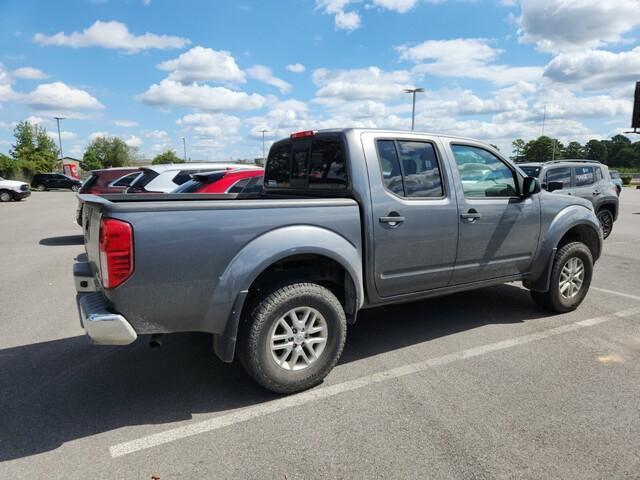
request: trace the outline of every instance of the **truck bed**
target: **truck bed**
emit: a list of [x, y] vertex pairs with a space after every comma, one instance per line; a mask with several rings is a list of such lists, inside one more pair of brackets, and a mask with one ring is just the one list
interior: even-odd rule
[[165, 333], [187, 331], [199, 331], [221, 334], [236, 296], [245, 287], [234, 283], [244, 276], [238, 272], [259, 271], [261, 263], [273, 262], [275, 254], [306, 254], [303, 249], [282, 250], [288, 238], [308, 236], [310, 240], [326, 235], [338, 236], [353, 246], [353, 250], [361, 254], [361, 221], [358, 205], [355, 200], [347, 198], [238, 198], [236, 194], [205, 195], [145, 194], [141, 195], [80, 195], [86, 209], [83, 226], [89, 263], [94, 276], [98, 277], [100, 218], [108, 217], [126, 221], [133, 226], [135, 269], [133, 275], [119, 287], [102, 291], [108, 305], [117, 304], [118, 312], [125, 316], [138, 333]]

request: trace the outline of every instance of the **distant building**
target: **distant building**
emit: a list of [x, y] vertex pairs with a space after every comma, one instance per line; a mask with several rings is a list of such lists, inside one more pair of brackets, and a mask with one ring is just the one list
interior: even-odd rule
[[81, 169], [80, 164], [80, 160], [69, 156], [65, 156], [57, 161], [57, 169], [61, 172], [72, 177], [76, 178], [80, 178], [80, 173]]

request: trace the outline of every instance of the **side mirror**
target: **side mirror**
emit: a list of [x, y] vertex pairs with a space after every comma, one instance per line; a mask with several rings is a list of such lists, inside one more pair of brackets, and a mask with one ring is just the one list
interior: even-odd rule
[[541, 190], [540, 184], [537, 178], [533, 177], [525, 177], [523, 183], [523, 196], [528, 197], [537, 193]]
[[564, 186], [563, 182], [557, 181], [549, 181], [547, 187], [548, 192], [552, 192], [556, 190], [562, 190]]

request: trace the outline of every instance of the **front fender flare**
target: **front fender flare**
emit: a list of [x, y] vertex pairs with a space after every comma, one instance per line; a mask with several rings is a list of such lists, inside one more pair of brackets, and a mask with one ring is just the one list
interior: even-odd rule
[[598, 237], [598, 250], [594, 257], [594, 262], [598, 258], [602, 249], [602, 235], [599, 223], [593, 211], [581, 205], [572, 205], [563, 209], [555, 216], [547, 229], [543, 234], [543, 239], [539, 248], [531, 271], [525, 283], [529, 289], [539, 291], [547, 291], [549, 287], [549, 281], [555, 255], [559, 244], [563, 237], [573, 228], [579, 226], [585, 226], [592, 229]]

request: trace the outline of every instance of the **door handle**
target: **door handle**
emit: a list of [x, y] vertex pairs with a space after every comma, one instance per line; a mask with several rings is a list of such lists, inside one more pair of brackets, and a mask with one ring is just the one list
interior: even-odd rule
[[463, 220], [468, 222], [469, 223], [473, 223], [477, 221], [481, 216], [480, 212], [479, 214], [475, 209], [470, 209], [467, 213], [463, 213], [460, 215]]
[[392, 227], [396, 227], [405, 221], [405, 217], [404, 217], [397, 215], [391, 215], [389, 216], [384, 216], [379, 218], [379, 222], [387, 224]]

